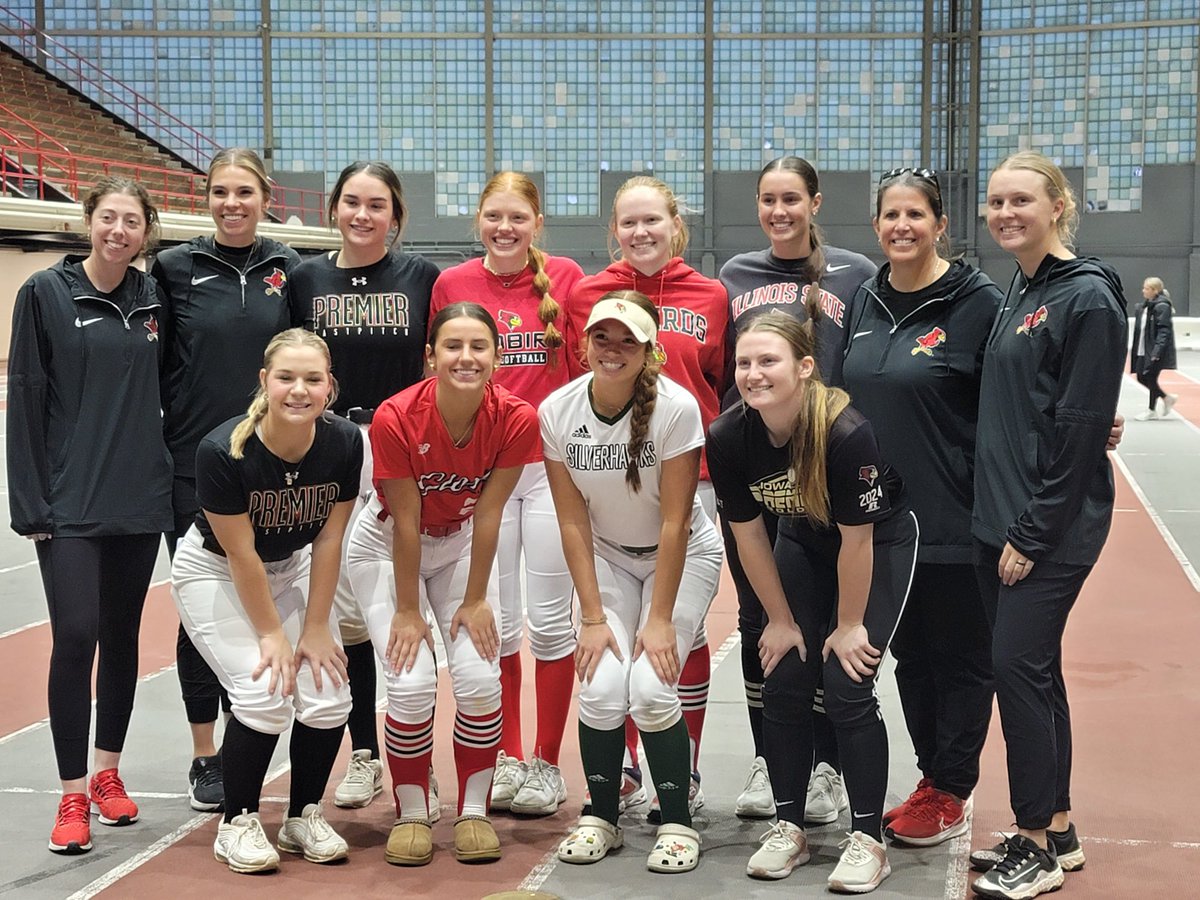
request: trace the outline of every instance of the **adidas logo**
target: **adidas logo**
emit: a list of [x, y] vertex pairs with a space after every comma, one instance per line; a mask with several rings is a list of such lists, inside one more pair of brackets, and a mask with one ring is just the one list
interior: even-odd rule
[[592, 782], [599, 783], [608, 783], [609, 779], [601, 774], [595, 773], [587, 776], [587, 780]]
[[571, 438], [585, 438], [590, 439], [591, 437], [590, 433], [586, 425], [582, 425], [571, 434]]
[[677, 790], [680, 788], [675, 783], [668, 781], [660, 783], [656, 786], [660, 790]]

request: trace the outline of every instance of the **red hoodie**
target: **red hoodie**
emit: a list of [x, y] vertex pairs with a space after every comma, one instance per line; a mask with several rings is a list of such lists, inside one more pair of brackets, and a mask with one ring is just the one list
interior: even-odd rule
[[[618, 290], [636, 290], [651, 298], [659, 312], [658, 342], [665, 356], [663, 373], [689, 390], [699, 403], [705, 430], [719, 412], [728, 355], [726, 344], [729, 309], [728, 292], [718, 280], [704, 277], [678, 257], [674, 257], [659, 273], [647, 277], [622, 261], [615, 262], [600, 273], [582, 278], [572, 289], [566, 306], [572, 321], [571, 334], [582, 335], [591, 307], [605, 293]], [[574, 376], [588, 371], [576, 354], [568, 354]], [[702, 458], [700, 478], [709, 481], [706, 459]]]

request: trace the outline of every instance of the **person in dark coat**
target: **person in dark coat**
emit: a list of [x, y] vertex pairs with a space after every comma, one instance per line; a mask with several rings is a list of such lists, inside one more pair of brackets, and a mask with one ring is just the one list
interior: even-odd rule
[[[1176, 369], [1176, 355], [1172, 319], [1173, 310], [1169, 293], [1165, 290], [1161, 278], [1152, 276], [1145, 280], [1142, 287], [1143, 303], [1136, 312], [1131, 355], [1131, 370], [1149, 392], [1149, 409], [1135, 417], [1140, 421], [1167, 418], [1179, 397], [1164, 392], [1158, 384], [1159, 375], [1163, 369]], [[1158, 399], [1162, 399], [1162, 413], [1157, 412]]]

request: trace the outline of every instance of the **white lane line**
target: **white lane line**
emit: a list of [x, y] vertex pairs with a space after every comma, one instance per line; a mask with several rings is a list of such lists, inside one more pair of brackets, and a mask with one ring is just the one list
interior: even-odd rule
[[6, 574], [37, 565], [37, 560], [32, 560], [17, 565], [0, 568], [0, 574]]
[[[150, 861], [194, 831], [211, 821], [218, 814], [214, 813], [202, 813], [192, 818], [176, 829], [160, 838], [146, 848], [102, 875], [68, 897], [67, 900], [89, 900], [141, 866]], [[264, 783], [269, 783], [279, 777], [290, 769], [290, 762], [285, 761], [269, 772]]]
[[0, 633], [0, 640], [23, 632], [35, 628], [49, 624], [49, 620], [47, 619], [26, 624], [2, 633]]
[[1176, 559], [1195, 591], [1200, 592], [1200, 576], [1147, 496], [1118, 452], [1114, 452], [1110, 455], [1151, 519], [1166, 544]]
[[972, 834], [969, 826], [968, 831], [952, 840], [949, 847], [949, 857], [946, 874], [946, 884], [943, 896], [945, 900], [962, 900], [968, 893], [969, 859], [972, 843]]
[[[518, 887], [520, 891], [536, 892], [549, 877], [555, 869], [557, 864], [557, 846], [546, 853], [532, 869]], [[714, 673], [719, 666], [733, 650], [740, 645], [740, 633], [735, 629], [710, 657], [710, 675]]]
[[[1081, 846], [1094, 845], [1124, 846], [1133, 847], [1151, 846], [1185, 850], [1200, 850], [1200, 842], [1169, 841], [1129, 838], [1112, 838], [1081, 834], [1077, 835]], [[1011, 836], [1012, 832], [993, 832], [992, 835], [999, 840], [1006, 836]]]

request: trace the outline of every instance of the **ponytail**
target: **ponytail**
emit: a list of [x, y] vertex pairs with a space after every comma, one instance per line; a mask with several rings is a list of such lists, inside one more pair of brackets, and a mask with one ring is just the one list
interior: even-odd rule
[[247, 411], [246, 416], [234, 429], [230, 438], [230, 454], [233, 459], [242, 459], [246, 442], [265, 416], [268, 410], [268, 399], [261, 386], [256, 392]]
[[[540, 298], [537, 314], [539, 319], [545, 326], [543, 341], [547, 350], [555, 350], [564, 344], [564, 337], [554, 323], [561, 310], [560, 304], [551, 296], [551, 280], [546, 270], [546, 257], [544, 251], [531, 245], [528, 252], [529, 261], [534, 275], [533, 286]], [[551, 367], [558, 366], [558, 356], [549, 352], [548, 359]]]
[[626, 484], [636, 493], [640, 491], [641, 483], [639, 468], [640, 457], [647, 442], [651, 417], [655, 409], [657, 398], [657, 381], [661, 368], [654, 348], [648, 346], [646, 362], [635, 384], [630, 415], [630, 438], [628, 446], [629, 459], [626, 474]]

